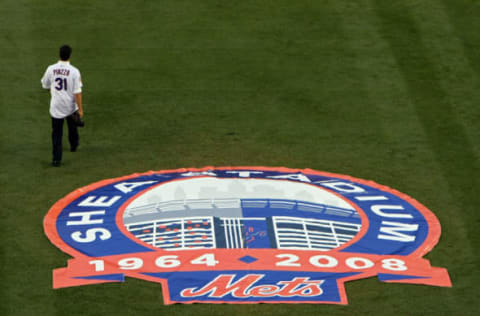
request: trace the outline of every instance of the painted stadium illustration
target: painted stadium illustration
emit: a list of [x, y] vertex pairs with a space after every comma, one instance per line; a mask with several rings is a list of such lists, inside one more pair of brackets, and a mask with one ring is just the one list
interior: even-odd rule
[[253, 248], [298, 249], [327, 251], [338, 247], [350, 241], [361, 230], [361, 219], [359, 214], [349, 203], [332, 193], [317, 186], [292, 181], [257, 179], [236, 179], [203, 177], [170, 182], [156, 187], [143, 194], [127, 206], [123, 215], [123, 221], [126, 229], [138, 239], [154, 247], [166, 250], [178, 250], [214, 248]]

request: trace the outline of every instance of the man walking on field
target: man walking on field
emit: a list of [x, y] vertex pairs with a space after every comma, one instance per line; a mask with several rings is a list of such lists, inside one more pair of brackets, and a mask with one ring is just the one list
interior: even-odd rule
[[41, 81], [43, 89], [49, 89], [51, 94], [50, 113], [52, 120], [52, 133], [53, 155], [52, 165], [56, 167], [60, 166], [62, 157], [63, 120], [66, 119], [68, 127], [68, 137], [71, 151], [75, 152], [79, 144], [79, 136], [77, 126], [81, 121], [78, 117], [83, 117], [82, 98], [82, 84], [80, 72], [76, 67], [72, 66], [69, 62], [72, 50], [69, 45], [63, 45], [60, 49], [60, 61], [48, 67]]

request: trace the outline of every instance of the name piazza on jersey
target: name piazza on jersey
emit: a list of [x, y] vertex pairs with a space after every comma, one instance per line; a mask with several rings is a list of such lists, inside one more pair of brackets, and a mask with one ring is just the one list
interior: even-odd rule
[[[409, 224], [400, 222], [399, 220], [412, 219], [412, 215], [406, 212], [402, 205], [388, 204], [388, 197], [380, 195], [371, 196], [365, 195], [365, 189], [359, 186], [340, 179], [334, 180], [315, 182], [315, 184], [322, 186], [339, 193], [358, 194], [360, 195], [352, 197], [359, 201], [382, 201], [382, 204], [372, 204], [369, 208], [370, 211], [383, 219], [377, 235], [377, 239], [390, 240], [398, 242], [411, 242], [415, 241], [415, 234], [411, 234], [418, 230], [419, 224]], [[94, 226], [103, 224], [103, 218], [98, 218], [105, 215], [106, 210], [100, 210], [72, 212], [68, 215], [72, 220], [67, 221], [67, 226], [86, 225], [90, 225]], [[90, 243], [96, 241], [98, 237], [101, 240], [107, 240], [111, 238], [111, 233], [106, 227], [97, 227], [88, 228], [84, 231], [79, 230], [71, 233], [71, 237], [75, 242], [82, 243]], [[80, 207], [91, 207], [106, 208], [110, 207], [123, 196], [122, 195], [104, 196], [99, 196], [89, 195], [77, 205]], [[120, 193], [127, 194], [138, 187], [159, 182], [157, 181], [129, 182], [128, 181], [119, 183], [114, 186]], [[275, 176], [266, 176], [265, 178], [284, 180], [294, 180], [309, 183], [313, 183], [306, 175], [294, 173]], [[236, 174], [240, 178], [248, 178], [254, 174], [262, 174], [262, 171], [238, 171], [232, 170], [226, 172]], [[197, 176], [217, 176], [213, 171], [205, 171], [203, 172], [188, 172], [180, 175], [186, 178]]]
[[53, 72], [54, 75], [58, 75], [69, 76], [70, 72], [70, 70], [66, 69], [58, 68], [60, 69], [54, 69]]

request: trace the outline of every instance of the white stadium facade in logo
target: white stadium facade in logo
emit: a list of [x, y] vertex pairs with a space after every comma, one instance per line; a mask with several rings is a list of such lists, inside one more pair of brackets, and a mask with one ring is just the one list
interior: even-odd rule
[[74, 257], [66, 268], [54, 269], [53, 288], [110, 282], [122, 282], [126, 276], [162, 283], [164, 303], [318, 303], [347, 304], [344, 282], [376, 276], [383, 282], [410, 283], [440, 286], [452, 286], [446, 269], [433, 267], [422, 257], [436, 245], [441, 234], [440, 224], [432, 212], [412, 198], [391, 188], [353, 177], [306, 169], [255, 167], [207, 167], [150, 172], [101, 181], [76, 190], [54, 204], [44, 219], [45, 232], [54, 245]]
[[130, 204], [124, 212], [123, 221], [128, 231], [140, 240], [161, 249], [170, 250], [214, 248], [266, 248], [289, 249], [311, 249], [325, 251], [339, 247], [349, 241], [360, 231], [361, 223], [360, 215], [352, 206], [328, 191], [307, 184], [294, 182], [258, 179], [236, 179], [197, 178], [181, 181], [175, 181], [152, 189]]

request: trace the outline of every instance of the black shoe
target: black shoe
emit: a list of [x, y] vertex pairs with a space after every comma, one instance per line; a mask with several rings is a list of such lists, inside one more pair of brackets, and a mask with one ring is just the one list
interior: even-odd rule
[[61, 163], [60, 161], [54, 160], [52, 162], [52, 166], [57, 167], [59, 167]]
[[74, 146], [76, 147], [71, 147], [70, 151], [72, 152], [76, 152], [77, 151], [77, 147], [79, 146]]

